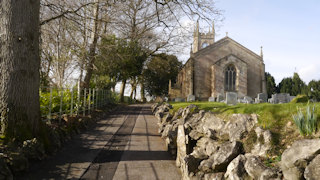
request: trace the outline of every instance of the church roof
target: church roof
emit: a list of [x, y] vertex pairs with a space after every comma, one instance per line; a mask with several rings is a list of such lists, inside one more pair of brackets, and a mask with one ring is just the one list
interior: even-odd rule
[[201, 49], [192, 55], [194, 56], [190, 57], [193, 58], [203, 54], [203, 52], [205, 52], [209, 50], [214, 49], [217, 47], [218, 47], [224, 43], [229, 41], [230, 42], [234, 43], [235, 44], [242, 49], [248, 53], [254, 56], [255, 56], [263, 61], [262, 57], [257, 54], [244, 46], [231, 38], [227, 36], [210, 45], [202, 49]]

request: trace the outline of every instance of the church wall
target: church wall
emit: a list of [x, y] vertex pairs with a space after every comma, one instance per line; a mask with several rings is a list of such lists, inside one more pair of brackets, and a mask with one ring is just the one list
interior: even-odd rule
[[[173, 89], [175, 89], [171, 91], [169, 95], [170, 98], [180, 97], [185, 98], [189, 95], [192, 94], [192, 86], [193, 80], [192, 76], [193, 72], [192, 64], [192, 60], [189, 60], [183, 67], [180, 71], [177, 78], [177, 82], [174, 84]], [[178, 92], [179, 89], [179, 94]]]
[[[212, 76], [211, 69], [213, 64], [214, 64], [219, 60], [227, 56], [232, 54], [245, 62], [246, 63], [239, 63], [238, 66], [239, 69], [246, 69], [247, 72], [242, 75], [238, 75], [239, 79], [238, 81], [238, 85], [239, 96], [247, 95], [252, 97], [256, 97], [258, 93], [262, 92], [262, 81], [261, 83], [262, 75], [262, 68], [263, 64], [259, 57], [250, 53], [235, 43], [229, 41], [216, 45], [214, 49], [209, 48], [205, 51], [199, 52], [200, 54], [195, 57], [194, 68], [194, 86], [195, 96], [204, 100], [211, 96], [212, 82], [211, 78]], [[216, 74], [216, 82], [215, 86], [217, 87], [216, 91], [224, 94], [224, 89], [222, 89], [224, 86], [224, 71], [223, 67], [217, 67]]]

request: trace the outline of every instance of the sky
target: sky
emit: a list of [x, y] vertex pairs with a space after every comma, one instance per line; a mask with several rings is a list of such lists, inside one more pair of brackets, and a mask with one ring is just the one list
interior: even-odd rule
[[227, 0], [219, 0], [216, 4], [217, 8], [223, 10], [224, 21], [218, 24], [218, 28], [216, 28], [216, 40], [223, 38], [228, 31], [228, 36], [258, 54], [260, 54], [260, 47], [263, 46], [264, 61], [266, 69], [275, 79], [278, 84], [283, 78], [292, 76], [294, 72], [298, 72], [301, 78], [307, 83], [313, 79], [320, 80], [320, 0]]
[[[313, 79], [320, 80], [320, 0], [229, 0], [220, 0], [216, 2], [216, 7], [223, 11], [224, 21], [215, 23], [216, 31], [216, 41], [226, 36], [226, 32], [228, 32], [228, 36], [259, 55], [262, 45], [263, 49], [265, 68], [266, 72], [269, 72], [274, 77], [277, 84], [285, 77], [292, 77], [294, 72], [298, 72], [301, 78], [307, 83]], [[185, 62], [189, 57], [190, 48], [186, 48], [184, 53], [177, 54], [179, 59]], [[194, 27], [189, 25], [194, 22], [186, 18], [182, 24], [193, 30]], [[204, 32], [208, 32], [208, 24], [204, 23], [200, 23], [200, 27], [202, 26]], [[128, 87], [125, 94], [128, 95], [131, 89]], [[190, 34], [190, 45], [192, 41], [192, 34]], [[116, 89], [120, 89], [119, 83]]]

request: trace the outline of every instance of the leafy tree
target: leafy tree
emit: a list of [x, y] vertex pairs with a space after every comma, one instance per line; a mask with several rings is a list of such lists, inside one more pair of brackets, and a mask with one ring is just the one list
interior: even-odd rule
[[146, 68], [143, 74], [145, 78], [145, 88], [147, 92], [151, 95], [160, 96], [166, 95], [168, 94], [168, 90], [169, 80], [171, 80], [174, 82], [177, 75], [182, 65], [183, 64], [179, 61], [178, 61], [177, 57], [173, 55], [168, 55], [163, 53], [155, 56], [147, 63]]
[[269, 98], [270, 98], [272, 94], [276, 93], [277, 89], [274, 77], [269, 73], [267, 72], [265, 73], [267, 88], [267, 93]]
[[308, 90], [308, 94], [309, 98], [317, 101], [320, 101], [320, 80], [316, 81], [317, 80], [313, 80], [311, 81], [310, 81], [307, 88]]
[[40, 62], [39, 51], [39, 16], [40, 0], [26, 1], [22, 1], [2, 0], [0, 4], [0, 59], [0, 111], [1, 129], [0, 134], [4, 135], [8, 138], [14, 137], [17, 140], [23, 140], [31, 138], [37, 134], [39, 128], [40, 116], [39, 87], [40, 80], [39, 71]]
[[147, 59], [147, 56], [140, 46], [138, 42], [134, 41], [130, 41], [123, 39], [117, 38], [113, 35], [114, 36], [107, 36], [102, 38], [100, 47], [100, 53], [95, 64], [96, 64], [98, 74], [103, 74], [108, 76], [116, 82], [121, 81], [122, 83], [120, 94], [120, 100], [123, 101], [124, 91], [126, 84], [127, 80], [135, 78], [141, 74], [145, 60]]

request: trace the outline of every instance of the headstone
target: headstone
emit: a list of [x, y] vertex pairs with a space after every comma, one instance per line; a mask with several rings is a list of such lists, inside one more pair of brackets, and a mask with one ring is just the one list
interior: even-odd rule
[[254, 103], [258, 104], [259, 103], [263, 103], [263, 100], [261, 99], [255, 98], [255, 99]]
[[175, 97], [175, 102], [184, 102], [185, 101], [184, 98], [178, 97], [176, 99]]
[[231, 105], [236, 105], [237, 103], [237, 93], [233, 92], [227, 92], [226, 95], [226, 104]]
[[220, 94], [218, 94], [217, 97], [217, 102], [222, 102], [224, 100], [224, 96]]
[[245, 100], [242, 102], [249, 104], [253, 103], [253, 99], [252, 98], [248, 96], [244, 96], [243, 100]]
[[215, 102], [215, 97], [209, 97], [208, 100], [210, 102]]
[[258, 102], [263, 102], [264, 103], [268, 101], [268, 95], [265, 93], [259, 93], [257, 97], [257, 99], [261, 100], [263, 100]]
[[191, 94], [191, 95], [188, 96], [187, 99], [188, 102], [192, 102], [196, 100], [196, 97], [195, 96]]
[[287, 103], [290, 102], [290, 95], [287, 93], [281, 93], [277, 94], [273, 94], [272, 97], [272, 102], [275, 104], [283, 103]]

